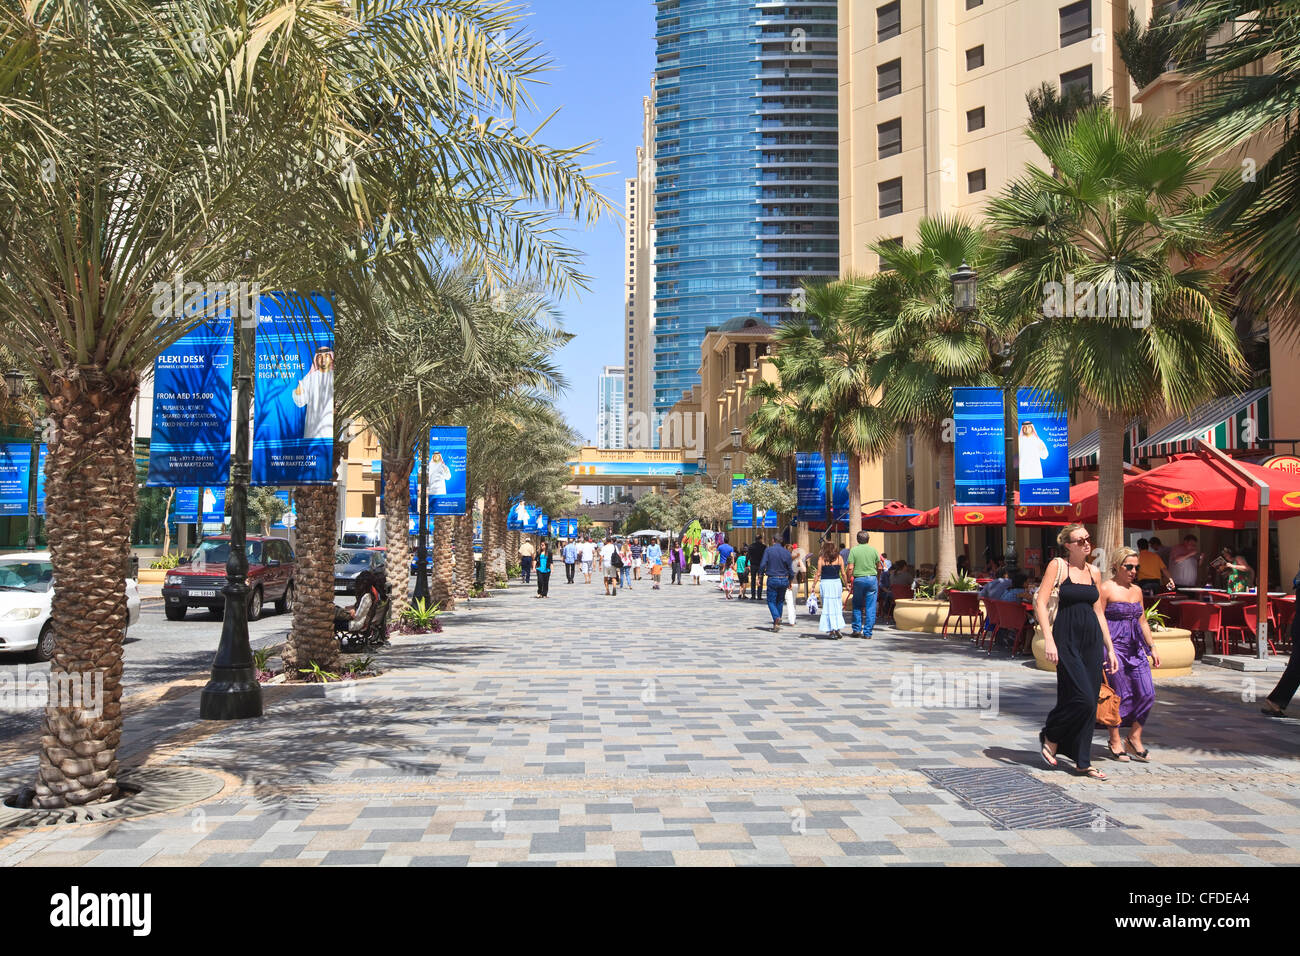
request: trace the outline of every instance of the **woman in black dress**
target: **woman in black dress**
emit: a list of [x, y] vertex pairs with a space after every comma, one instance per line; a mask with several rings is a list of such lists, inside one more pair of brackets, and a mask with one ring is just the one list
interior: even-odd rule
[[[1049, 766], [1056, 767], [1058, 752], [1074, 761], [1079, 774], [1105, 781], [1106, 775], [1091, 765], [1091, 747], [1104, 658], [1113, 672], [1118, 666], [1109, 634], [1100, 593], [1100, 571], [1088, 563], [1093, 550], [1087, 529], [1082, 524], [1071, 524], [1059, 533], [1058, 540], [1067, 557], [1054, 559], [1045, 572], [1034, 603], [1038, 625], [1045, 638], [1045, 657], [1056, 664], [1058, 699], [1039, 736], [1042, 757]], [[1046, 604], [1054, 587], [1058, 588], [1058, 611], [1053, 625], [1048, 625]]]

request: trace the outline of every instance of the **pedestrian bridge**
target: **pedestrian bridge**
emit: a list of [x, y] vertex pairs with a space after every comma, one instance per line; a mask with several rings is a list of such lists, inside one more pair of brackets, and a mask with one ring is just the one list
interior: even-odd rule
[[684, 448], [636, 449], [604, 449], [584, 445], [579, 450], [577, 458], [567, 463], [571, 473], [570, 485], [593, 486], [635, 485], [673, 487], [678, 473], [685, 478], [701, 473], [696, 461], [698, 456]]

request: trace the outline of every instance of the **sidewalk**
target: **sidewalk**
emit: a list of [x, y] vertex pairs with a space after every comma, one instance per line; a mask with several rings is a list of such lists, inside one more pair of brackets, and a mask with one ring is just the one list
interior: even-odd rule
[[[685, 585], [652, 592], [647, 581], [606, 598], [599, 583], [567, 585], [561, 574], [544, 602], [520, 584], [448, 616], [443, 634], [396, 640], [378, 656], [385, 675], [353, 685], [266, 688], [264, 719], [226, 724], [196, 720], [202, 676], [129, 704], [121, 758], [126, 765], [190, 767], [224, 776], [226, 789], [198, 806], [114, 824], [0, 834], [0, 865], [660, 864], [1249, 865], [1300, 864], [1300, 722], [1267, 720], [1245, 698], [1267, 695], [1274, 675], [1244, 675], [1211, 668], [1161, 683], [1146, 740], [1152, 764], [1104, 760], [1104, 735], [1095, 736], [1094, 763], [1111, 777], [1103, 784], [1045, 768], [1037, 753], [1036, 733], [1055, 696], [1055, 679], [1022, 660], [989, 659], [966, 642], [878, 629], [874, 640], [811, 640], [817, 622], [803, 614], [793, 632], [770, 633], [765, 604], [723, 600], [714, 587]], [[31, 779], [35, 736], [0, 751], [10, 779]], [[944, 687], [975, 687], [965, 698]]]

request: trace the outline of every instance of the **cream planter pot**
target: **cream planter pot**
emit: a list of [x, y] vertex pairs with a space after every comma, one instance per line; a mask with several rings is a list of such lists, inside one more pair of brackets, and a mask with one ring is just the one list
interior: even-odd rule
[[[1162, 666], [1152, 670], [1154, 679], [1190, 675], [1195, 657], [1195, 649], [1191, 639], [1191, 631], [1178, 628], [1171, 628], [1158, 632], [1153, 632], [1152, 637], [1161, 658]], [[1057, 666], [1045, 658], [1045, 642], [1039, 629], [1035, 627], [1032, 648], [1039, 669], [1054, 672]]]
[[166, 576], [170, 572], [166, 569], [159, 569], [141, 568], [139, 571], [138, 584], [163, 584]]
[[894, 610], [895, 626], [900, 630], [930, 633], [942, 633], [943, 623], [948, 614], [948, 600], [900, 599], [895, 601]]

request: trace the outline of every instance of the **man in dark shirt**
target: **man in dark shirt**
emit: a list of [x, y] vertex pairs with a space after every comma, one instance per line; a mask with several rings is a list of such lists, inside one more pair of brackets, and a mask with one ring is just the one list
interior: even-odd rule
[[760, 596], [762, 573], [761, 566], [766, 548], [761, 535], [756, 537], [749, 547], [747, 554], [749, 569], [750, 595], [751, 600], [758, 600]]
[[778, 633], [784, 610], [786, 593], [793, 575], [793, 561], [789, 551], [775, 538], [773, 543], [764, 549], [759, 568], [760, 573], [767, 576], [767, 603], [773, 619], [773, 631]]

